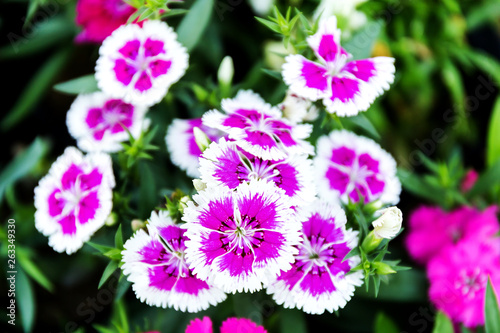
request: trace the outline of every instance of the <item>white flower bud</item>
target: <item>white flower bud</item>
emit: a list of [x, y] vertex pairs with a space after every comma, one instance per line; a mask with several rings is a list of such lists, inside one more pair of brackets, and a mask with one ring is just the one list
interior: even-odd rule
[[205, 183], [200, 179], [193, 179], [193, 185], [195, 189], [199, 192], [205, 190], [207, 187], [206, 183]]
[[194, 127], [193, 130], [195, 141], [202, 153], [209, 145], [210, 145], [211, 141], [208, 137], [200, 128], [196, 127]]
[[397, 207], [393, 206], [380, 211], [381, 215], [379, 218], [372, 222], [372, 226], [374, 227], [374, 233], [376, 237], [381, 238], [391, 239], [395, 237], [401, 228], [403, 219], [401, 210]]
[[297, 123], [305, 121], [313, 121], [319, 116], [319, 112], [317, 108], [313, 105], [311, 101], [304, 98], [298, 96], [288, 91], [286, 96], [284, 100], [280, 105], [284, 117], [292, 121]]
[[226, 56], [222, 60], [217, 74], [218, 80], [221, 84], [230, 85], [232, 81], [234, 74], [234, 67], [232, 58], [230, 56]]

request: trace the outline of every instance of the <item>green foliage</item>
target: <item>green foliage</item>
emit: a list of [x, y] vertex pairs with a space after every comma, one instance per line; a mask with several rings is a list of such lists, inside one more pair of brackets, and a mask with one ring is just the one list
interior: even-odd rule
[[486, 155], [487, 165], [491, 167], [494, 163], [500, 159], [500, 98], [497, 98], [496, 102], [495, 102], [489, 124], [487, 140], [487, 153]]
[[97, 82], [93, 74], [89, 74], [84, 76], [67, 81], [56, 84], [53, 88], [57, 91], [71, 95], [75, 95], [94, 92], [99, 90], [97, 84]]
[[447, 316], [447, 315], [440, 311], [440, 312], [437, 313], [435, 321], [435, 324], [432, 332], [435, 333], [454, 333], [453, 323], [451, 321]]
[[376, 317], [374, 327], [374, 333], [399, 333], [400, 331], [399, 329], [392, 319], [382, 312], [379, 312]]
[[187, 49], [189, 51], [193, 50], [200, 40], [208, 25], [213, 11], [214, 4], [214, 0], [196, 0], [180, 24], [177, 29], [178, 39]]
[[20, 316], [21, 321], [24, 332], [31, 332], [33, 328], [35, 319], [36, 302], [34, 293], [33, 288], [31, 283], [27, 277], [24, 271], [18, 267], [16, 277], [16, 294], [15, 299], [19, 310]]
[[498, 299], [493, 288], [490, 277], [487, 284], [485, 299], [485, 307], [484, 305], [485, 313], [485, 325], [486, 333], [491, 333], [500, 332], [500, 311], [499, 306]]
[[47, 140], [38, 137], [33, 142], [25, 151], [21, 153], [0, 172], [0, 202], [1, 202], [7, 188], [11, 186], [18, 180], [24, 177], [38, 165], [48, 152], [49, 148], [49, 144]]

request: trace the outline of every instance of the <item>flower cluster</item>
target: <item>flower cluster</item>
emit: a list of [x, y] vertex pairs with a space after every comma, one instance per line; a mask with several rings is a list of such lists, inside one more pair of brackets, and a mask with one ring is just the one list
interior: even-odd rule
[[[188, 56], [185, 50], [176, 39], [176, 33], [162, 21], [148, 21], [140, 25], [134, 24], [122, 25], [104, 40], [96, 68], [96, 79], [102, 91], [78, 95], [67, 114], [67, 124], [69, 132], [77, 142], [78, 147], [89, 154], [85, 156], [76, 148], [67, 148], [63, 155], [52, 165], [48, 175], [41, 180], [39, 185], [35, 190], [35, 226], [45, 235], [49, 236], [49, 244], [57, 251], [70, 254], [81, 248], [94, 232], [103, 226], [112, 208], [112, 190], [115, 185], [111, 159], [106, 153], [113, 153], [123, 149], [122, 143], [131, 137], [138, 137], [148, 126], [149, 120], [145, 118], [148, 107], [160, 101], [165, 95], [172, 84], [180, 79], [187, 67]], [[89, 1], [80, 1], [79, 6], [86, 9], [94, 8]], [[102, 6], [115, 5], [119, 2], [108, 1]], [[89, 27], [90, 31], [85, 32], [85, 36], [95, 29]], [[86, 10], [80, 9], [80, 15], [84, 15]], [[102, 33], [112, 33], [103, 28]]]
[[[268, 333], [262, 326], [258, 326], [253, 322], [245, 318], [229, 318], [223, 322], [220, 328], [220, 333]], [[192, 320], [186, 328], [185, 333], [213, 333], [212, 323], [209, 317], [203, 317], [203, 319], [195, 318], [197, 319]]]
[[484, 300], [487, 281], [489, 277], [497, 291], [500, 287], [500, 239], [498, 235], [500, 228], [497, 216], [498, 207], [492, 206], [482, 211], [469, 207], [461, 207], [450, 212], [445, 212], [441, 208], [422, 206], [413, 212], [410, 218], [409, 233], [406, 239], [406, 245], [409, 252], [417, 262], [426, 265], [430, 286], [429, 294], [431, 301], [457, 323], [461, 323], [470, 329], [484, 324]]

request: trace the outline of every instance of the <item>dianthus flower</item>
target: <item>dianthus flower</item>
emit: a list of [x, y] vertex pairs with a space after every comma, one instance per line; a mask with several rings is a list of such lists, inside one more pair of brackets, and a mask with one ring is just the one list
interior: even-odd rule
[[115, 152], [123, 149], [120, 143], [129, 140], [127, 130], [135, 137], [139, 136], [142, 128], [146, 125], [143, 118], [147, 110], [144, 106], [137, 106], [127, 103], [120, 99], [112, 98], [101, 92], [95, 92], [95, 93], [79, 95], [72, 104], [67, 114], [67, 124], [70, 135], [77, 140], [78, 147], [84, 151], [89, 152], [95, 151], [110, 152]]
[[295, 246], [300, 240], [300, 223], [295, 218], [289, 203], [283, 192], [273, 184], [259, 179], [241, 184], [235, 191], [220, 187], [209, 187], [193, 197], [194, 203], [190, 201], [184, 211], [183, 220], [187, 222], [183, 227], [187, 228], [186, 258], [194, 273], [201, 279], [206, 279], [227, 292], [256, 291], [261, 289], [263, 284], [275, 278], [281, 269], [290, 269], [296, 251]]
[[495, 290], [500, 290], [500, 238], [485, 240], [471, 238], [445, 248], [428, 263], [427, 274], [430, 281], [429, 297], [431, 301], [438, 309], [443, 311], [456, 323], [460, 323], [471, 329], [484, 324], [484, 305], [486, 285], [489, 277]]
[[[225, 320], [220, 328], [220, 333], [268, 333], [262, 326], [258, 326], [253, 322], [248, 319], [244, 318], [236, 318], [232, 317]], [[185, 333], [213, 333], [212, 323], [209, 317], [204, 317], [201, 319], [197, 318], [191, 321], [186, 329]]]
[[122, 0], [78, 0], [76, 7], [76, 24], [83, 28], [76, 38], [76, 42], [81, 43], [95, 43], [100, 44], [116, 29], [127, 22], [128, 18], [137, 10]]
[[498, 219], [496, 215], [498, 210], [496, 206], [492, 206], [482, 211], [475, 208], [464, 206], [450, 212], [446, 212], [438, 207], [421, 206], [410, 215], [407, 236], [405, 240], [406, 246], [413, 259], [422, 264], [426, 264], [444, 248], [467, 238], [473, 238], [481, 240], [485, 240], [492, 237], [500, 231]]
[[108, 154], [94, 153], [84, 156], [78, 149], [69, 146], [60, 157], [54, 162], [46, 176], [40, 180], [39, 185], [34, 189], [35, 194], [34, 199], [36, 211], [35, 216], [35, 226], [40, 232], [49, 237], [49, 244], [58, 252], [74, 253], [83, 246], [84, 242], [88, 241], [95, 231], [104, 225], [106, 219], [111, 212], [112, 206], [112, 190], [115, 185], [111, 159]]
[[283, 159], [289, 154], [314, 154], [314, 149], [305, 139], [309, 137], [313, 127], [308, 124], [293, 124], [288, 120], [283, 118], [279, 109], [268, 104], [258, 95], [251, 91], [240, 91], [234, 99], [226, 99], [222, 101], [222, 108], [225, 114], [215, 110], [209, 111], [203, 115], [203, 124], [227, 133], [229, 139], [234, 140], [238, 146], [250, 153], [265, 160], [276, 160]]
[[155, 20], [143, 22], [142, 27], [136, 24], [130, 24], [122, 26], [113, 32], [103, 43], [99, 51], [100, 55], [96, 65], [96, 78], [100, 89], [112, 97], [120, 98], [127, 102], [136, 104], [151, 105], [158, 103], [166, 94], [170, 86], [183, 76], [188, 66], [188, 55], [185, 48], [177, 41], [177, 34], [166, 23]]
[[132, 287], [139, 299], [147, 304], [165, 308], [170, 306], [179, 311], [197, 312], [203, 310], [224, 300], [226, 296], [224, 292], [195, 277], [185, 261], [185, 244], [187, 240], [184, 229], [174, 223], [166, 211], [152, 212], [147, 228], [147, 232], [140, 228], [124, 245], [123, 258], [124, 264], [122, 268], [128, 280], [132, 282]]
[[187, 173], [191, 177], [196, 178], [200, 176], [199, 167], [199, 158], [202, 153], [194, 137], [193, 129], [197, 127], [205, 133], [211, 141], [216, 141], [223, 136], [223, 133], [219, 131], [203, 125], [200, 117], [195, 119], [174, 119], [172, 123], [169, 127], [165, 139], [167, 148], [169, 152], [172, 163]]
[[292, 206], [310, 202], [315, 198], [315, 191], [312, 179], [312, 169], [310, 161], [305, 155], [293, 155], [281, 160], [264, 160], [246, 152], [237, 146], [235, 142], [229, 142], [222, 138], [218, 143], [214, 142], [204, 152], [200, 161], [200, 166], [201, 180], [209, 186], [224, 186], [231, 189], [237, 188], [241, 183], [249, 182], [253, 179], [262, 179], [275, 184], [279, 188], [284, 190], [285, 194], [289, 199]]
[[358, 243], [357, 232], [350, 229], [346, 230], [346, 215], [339, 205], [320, 201], [316, 201], [313, 205], [302, 211], [303, 218], [302, 229], [302, 242], [296, 246], [298, 251], [291, 269], [282, 271], [276, 280], [267, 287], [267, 292], [273, 295], [274, 300], [279, 304], [283, 304], [285, 308], [297, 308], [312, 314], [322, 314], [325, 310], [332, 312], [344, 307], [352, 296], [356, 287], [362, 284], [363, 272], [350, 272], [360, 261], [359, 255], [345, 259], [345, 257]]
[[361, 201], [361, 196], [365, 203], [378, 200], [385, 204], [398, 204], [401, 190], [401, 185], [396, 175], [396, 163], [392, 156], [381, 148], [378, 144], [367, 138], [359, 136], [345, 130], [333, 131], [327, 136], [319, 137], [317, 145], [317, 155], [314, 160], [314, 166], [319, 196], [326, 199], [340, 200], [344, 203]]
[[321, 99], [329, 113], [334, 113], [340, 116], [352, 116], [368, 109], [375, 99], [388, 89], [394, 78], [394, 59], [389, 57], [376, 57], [367, 59], [350, 61], [351, 55], [341, 47], [340, 42], [341, 31], [337, 27], [336, 17], [333, 16], [321, 22], [317, 33], [307, 39], [308, 44], [315, 53], [320, 62], [313, 62], [300, 55], [290, 55], [286, 57], [286, 61], [282, 68], [283, 79], [293, 93], [313, 101]]

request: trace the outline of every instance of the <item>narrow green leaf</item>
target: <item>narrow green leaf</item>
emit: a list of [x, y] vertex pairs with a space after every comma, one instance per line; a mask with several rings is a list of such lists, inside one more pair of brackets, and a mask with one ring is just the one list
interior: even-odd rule
[[106, 267], [100, 280], [98, 285], [98, 289], [100, 289], [102, 286], [116, 270], [118, 267], [118, 262], [111, 260]]
[[70, 55], [71, 48], [65, 48], [54, 55], [39, 69], [29, 82], [14, 106], [2, 120], [0, 127], [4, 132], [11, 129], [26, 117], [27, 117], [41, 98], [52, 84], [53, 80], [63, 67]]
[[171, 17], [179, 15], [183, 15], [189, 12], [188, 10], [184, 9], [173, 9], [161, 15], [162, 20], [164, 18]]
[[344, 119], [343, 120], [349, 123], [351, 123], [355, 125], [361, 129], [365, 131], [372, 137], [377, 140], [381, 139], [380, 135], [377, 130], [366, 116], [362, 114], [359, 114], [353, 117], [348, 117]]
[[474, 185], [472, 189], [468, 192], [468, 196], [472, 197], [483, 194], [489, 192], [492, 188], [492, 184], [500, 184], [500, 160], [498, 160], [490, 167], [489, 167], [487, 171], [480, 176]]
[[58, 44], [70, 39], [75, 33], [75, 26], [73, 22], [65, 17], [61, 16], [57, 16], [49, 20], [45, 20], [33, 26], [33, 31], [29, 37], [18, 35], [12, 32], [8, 33], [6, 37], [10, 42], [9, 44], [0, 48], [0, 60], [18, 59], [18, 58], [32, 55], [51, 48]]
[[453, 325], [450, 319], [443, 312], [439, 311], [436, 316], [435, 324], [432, 333], [454, 333], [454, 330]]
[[469, 11], [466, 16], [466, 24], [468, 29], [471, 30], [481, 27], [483, 25], [488, 24], [488, 22], [494, 22], [500, 15], [500, 7], [496, 1], [491, 1], [489, 2], [483, 3], [479, 6], [476, 6]]
[[486, 333], [495, 333], [500, 332], [500, 313], [498, 300], [496, 296], [493, 288], [491, 283], [491, 279], [489, 277], [486, 290], [485, 301], [485, 325]]
[[2, 201], [6, 188], [14, 184], [18, 180], [28, 174], [41, 160], [45, 156], [49, 149], [49, 144], [47, 140], [37, 137], [25, 151], [15, 157], [15, 159], [8, 164], [0, 173], [0, 202]]
[[399, 168], [397, 174], [401, 181], [404, 188], [408, 191], [414, 194], [431, 201], [439, 204], [444, 206], [444, 198], [445, 200], [444, 190], [428, 183], [424, 179], [409, 171]]
[[113, 250], [115, 250], [115, 248], [113, 247], [102, 245], [91, 242], [87, 242], [86, 244], [92, 247], [97, 250], [102, 254], [107, 253]]
[[29, 257], [26, 251], [22, 247], [17, 247], [17, 258], [19, 263], [26, 273], [28, 275], [43, 287], [51, 292], [54, 290], [54, 286], [50, 281], [35, 264]]
[[118, 249], [123, 249], [123, 239], [122, 226], [121, 223], [117, 229], [115, 236], [115, 247]]
[[36, 305], [35, 297], [32, 285], [28, 278], [26, 274], [22, 269], [18, 267], [16, 277], [16, 293], [15, 298], [20, 315], [22, 326], [25, 332], [32, 332], [35, 317]]
[[294, 309], [292, 310], [288, 309], [284, 309], [281, 313], [280, 320], [281, 333], [288, 333], [292, 332], [297, 333], [307, 333], [307, 326], [305, 317], [303, 312]]
[[500, 159], [500, 96], [496, 101], [494, 105], [492, 113], [489, 124], [487, 140], [487, 165], [491, 166]]
[[139, 211], [141, 218], [146, 218], [149, 214], [152, 209], [156, 206], [158, 200], [157, 191], [156, 181], [150, 167], [149, 163], [142, 160], [139, 166], [140, 174], [140, 186], [139, 191], [140, 195], [139, 200]]
[[214, 6], [214, 0], [197, 0], [191, 7], [187, 15], [183, 19], [177, 28], [178, 40], [190, 51], [195, 47], [200, 40], [210, 20]]
[[465, 91], [463, 82], [462, 77], [459, 71], [453, 63], [449, 59], [441, 64], [441, 74], [443, 81], [447, 87], [451, 95], [453, 102], [461, 116], [465, 116]]
[[393, 320], [384, 313], [383, 312], [379, 312], [376, 317], [375, 322], [374, 329], [374, 333], [399, 333], [400, 331], [396, 324], [393, 321]]
[[115, 300], [120, 300], [129, 288], [131, 285], [131, 283], [122, 275], [119, 280], [117, 289], [115, 297]]
[[58, 91], [62, 93], [73, 95], [78, 95], [78, 94], [94, 92], [99, 90], [97, 84], [94, 74], [90, 74], [84, 76], [67, 81], [59, 83], [53, 86], [54, 90]]
[[377, 21], [371, 21], [364, 25], [364, 27], [343, 45], [344, 49], [353, 55], [353, 59], [359, 59], [370, 58], [374, 44], [380, 33], [382, 29], [383, 23], [382, 19]]

